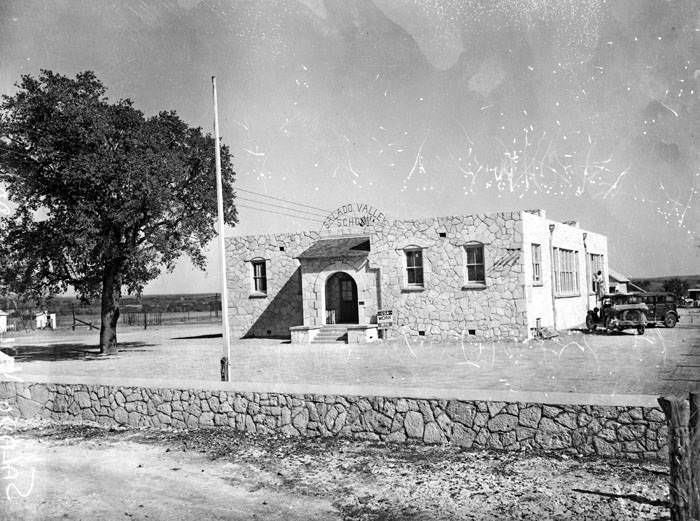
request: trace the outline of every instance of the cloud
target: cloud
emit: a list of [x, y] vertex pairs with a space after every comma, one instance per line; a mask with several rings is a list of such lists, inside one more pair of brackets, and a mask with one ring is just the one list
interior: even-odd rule
[[177, 3], [179, 7], [189, 10], [194, 8], [198, 6], [202, 1], [203, 0], [177, 0]]
[[506, 73], [498, 58], [492, 57], [483, 62], [476, 73], [470, 79], [468, 83], [469, 89], [479, 94], [484, 97], [488, 97], [491, 92], [501, 84], [506, 75]]
[[446, 70], [452, 67], [458, 60], [464, 49], [461, 34], [462, 26], [460, 14], [457, 7], [450, 2], [441, 2], [431, 3], [415, 0], [410, 2], [391, 0], [376, 0], [375, 4], [391, 21], [397, 24], [412, 37], [428, 61], [437, 69]]
[[297, 0], [311, 10], [315, 14], [319, 17], [325, 20], [328, 14], [323, 0]]

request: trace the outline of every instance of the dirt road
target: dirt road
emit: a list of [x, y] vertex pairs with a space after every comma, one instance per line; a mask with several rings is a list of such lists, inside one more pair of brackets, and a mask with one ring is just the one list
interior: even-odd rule
[[[14, 475], [4, 475], [0, 518], [11, 520], [131, 520], [210, 520], [271, 519], [416, 520], [468, 519], [477, 520], [541, 519], [616, 520], [667, 519], [667, 470], [660, 464], [489, 452], [471, 452], [449, 447], [371, 444], [335, 439], [320, 440], [247, 437], [234, 432], [210, 431], [112, 431], [90, 427], [52, 426], [11, 433]], [[5, 497], [11, 484], [17, 487], [9, 490], [11, 502]]]

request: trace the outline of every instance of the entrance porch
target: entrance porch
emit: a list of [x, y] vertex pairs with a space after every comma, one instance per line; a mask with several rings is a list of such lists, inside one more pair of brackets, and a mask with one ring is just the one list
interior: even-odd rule
[[303, 308], [303, 325], [290, 328], [293, 343], [330, 342], [365, 343], [377, 340], [376, 314], [378, 298], [378, 272], [369, 269], [367, 257], [370, 251], [369, 237], [362, 236], [320, 239], [297, 257], [301, 265]]

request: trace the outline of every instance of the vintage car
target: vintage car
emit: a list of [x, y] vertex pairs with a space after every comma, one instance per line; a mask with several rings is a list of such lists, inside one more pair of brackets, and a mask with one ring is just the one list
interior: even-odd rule
[[603, 296], [600, 308], [596, 307], [592, 310], [589, 310], [586, 317], [586, 326], [589, 331], [593, 331], [598, 327], [603, 327], [609, 332], [616, 331], [620, 331], [631, 328], [636, 328], [638, 334], [644, 334], [647, 323], [647, 318], [648, 308], [639, 294], [613, 294]]
[[640, 295], [648, 308], [646, 315], [649, 326], [658, 323], [662, 323], [669, 328], [675, 327], [678, 321], [679, 317], [677, 310], [677, 301], [676, 297], [673, 293], [665, 292], [649, 292]]

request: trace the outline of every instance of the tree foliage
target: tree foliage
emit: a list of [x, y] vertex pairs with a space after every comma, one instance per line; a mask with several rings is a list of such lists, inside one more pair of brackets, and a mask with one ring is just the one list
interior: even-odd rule
[[667, 279], [663, 281], [663, 291], [667, 292], [671, 292], [679, 298], [684, 297], [687, 291], [689, 286], [687, 281], [682, 279], [678, 277], [672, 277], [674, 278]]
[[[0, 275], [11, 289], [23, 294], [42, 295], [63, 292], [71, 285], [80, 296], [102, 296], [104, 321], [106, 292], [111, 292], [118, 319], [118, 303], [122, 287], [136, 293], [165, 269], [172, 269], [177, 258], [186, 253], [199, 268], [205, 267], [204, 248], [215, 234], [216, 205], [214, 138], [186, 124], [172, 111], [147, 117], [127, 99], [111, 102], [105, 97], [106, 89], [91, 71], [82, 72], [73, 79], [44, 70], [37, 78], [23, 75], [13, 96], [4, 95], [0, 104], [0, 178], [15, 209], [13, 214], [0, 220], [0, 258], [4, 269]], [[230, 151], [223, 145], [221, 155], [225, 219], [229, 225], [236, 222], [232, 185], [234, 178]]]

